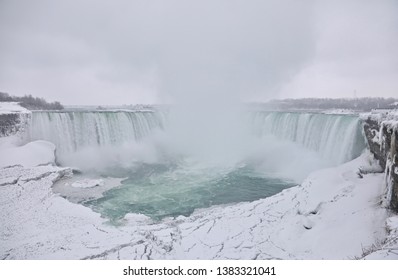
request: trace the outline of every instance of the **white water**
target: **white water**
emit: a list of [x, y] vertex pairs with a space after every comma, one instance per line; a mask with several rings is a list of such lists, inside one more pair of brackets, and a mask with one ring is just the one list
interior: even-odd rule
[[[61, 163], [74, 166], [95, 168], [100, 165], [122, 165], [131, 162], [157, 162], [162, 155], [173, 156], [179, 153], [187, 156], [192, 149], [192, 154], [222, 156], [225, 163], [244, 161], [253, 157], [261, 157], [268, 160], [273, 156], [276, 167], [279, 158], [281, 167], [293, 161], [292, 155], [299, 157], [297, 163], [310, 161], [305, 157], [314, 158], [313, 151], [317, 159], [310, 169], [314, 169], [320, 158], [332, 165], [343, 163], [358, 156], [365, 147], [358, 117], [347, 115], [332, 115], [312, 113], [272, 112], [258, 112], [242, 113], [242, 120], [246, 120], [246, 128], [243, 128], [242, 122], [224, 120], [226, 129], [219, 123], [214, 124], [207, 113], [203, 112], [203, 121], [180, 117], [178, 121], [166, 119], [165, 114], [159, 111], [121, 111], [111, 112], [79, 111], [77, 112], [33, 112], [28, 139], [33, 140], [43, 139], [53, 142], [57, 148], [57, 156]], [[189, 127], [188, 131], [174, 129], [173, 123], [182, 122], [186, 125], [178, 127]], [[206, 122], [210, 128], [206, 131]], [[267, 166], [272, 167], [271, 161]]]
[[148, 111], [88, 111], [48, 112], [42, 111], [40, 112], [33, 112], [30, 126], [27, 133], [27, 140], [29, 141], [41, 139], [49, 141], [55, 144], [57, 148], [56, 152], [58, 164], [68, 166], [77, 167], [85, 171], [99, 171], [104, 170], [110, 167], [127, 167], [136, 162], [151, 162], [156, 161], [156, 152], [146, 138], [156, 132], [155, 131], [164, 129], [165, 121], [164, 114], [160, 112]]
[[365, 147], [364, 139], [361, 133], [359, 120], [357, 116], [343, 115], [333, 115], [314, 113], [276, 112], [254, 112], [252, 115], [253, 133], [261, 137], [269, 135], [274, 135], [280, 139], [286, 140], [297, 143], [311, 150], [315, 151], [323, 158], [335, 164], [339, 164], [350, 160], [358, 156]]
[[121, 111], [117, 112], [33, 112], [32, 121], [29, 132], [31, 140], [42, 139], [53, 142], [56, 146], [59, 153], [63, 154], [77, 151], [88, 147], [117, 146], [129, 142], [137, 142], [150, 134], [154, 129], [163, 129], [164, 125], [164, 115], [158, 112], [146, 111]]

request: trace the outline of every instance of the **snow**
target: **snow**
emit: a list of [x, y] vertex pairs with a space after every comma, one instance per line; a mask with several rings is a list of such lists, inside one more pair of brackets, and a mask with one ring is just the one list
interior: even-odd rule
[[[366, 248], [375, 248], [365, 258], [389, 259], [397, 257], [398, 247], [397, 242], [398, 222], [396, 217], [389, 217], [388, 211], [379, 204], [383, 193], [383, 173], [364, 173], [362, 179], [357, 176], [357, 169], [372, 170], [373, 163], [370, 155], [366, 154], [344, 165], [314, 172], [300, 185], [286, 190], [272, 197], [248, 203], [199, 209], [188, 217], [169, 218], [156, 222], [141, 214], [127, 214], [118, 226], [110, 225], [107, 220], [83, 205], [70, 202], [53, 191], [55, 181], [63, 182], [65, 177], [71, 179], [72, 169], [47, 165], [54, 147], [40, 140], [15, 149], [13, 153], [1, 157], [8, 160], [17, 154], [26, 155], [18, 159], [25, 165], [13, 166], [0, 169], [0, 259], [350, 259], [363, 257]], [[94, 179], [78, 179], [79, 186], [90, 189], [102, 182]], [[41, 157], [40, 149], [46, 156]]]
[[0, 102], [0, 145], [2, 145], [13, 142], [20, 142], [20, 137], [23, 133], [29, 120], [31, 119], [31, 112], [28, 110], [22, 107], [16, 102]]
[[342, 114], [347, 115], [357, 115], [358, 113], [359, 112], [354, 110], [348, 109], [331, 109], [322, 111], [324, 114], [331, 114], [344, 115]]
[[[74, 203], [81, 203], [90, 200], [98, 199], [102, 197], [105, 192], [113, 188], [120, 186], [122, 180], [127, 178], [115, 178], [109, 177], [98, 179], [93, 179], [87, 178], [83, 175], [75, 175], [69, 178], [65, 178], [62, 180], [55, 183], [52, 187], [52, 191], [56, 194], [58, 194], [66, 198], [70, 201]], [[73, 174], [74, 172], [73, 168], [72, 170]]]
[[389, 218], [388, 218], [386, 222], [386, 228], [388, 232], [388, 234], [387, 238], [383, 241], [381, 245], [380, 244], [381, 249], [371, 253], [364, 258], [367, 259], [398, 259], [398, 250], [397, 246], [398, 240], [398, 216], [394, 216]]
[[101, 186], [105, 185], [104, 184], [104, 180], [102, 179], [82, 179], [84, 180], [77, 181], [71, 184], [72, 187], [77, 188], [91, 188]]
[[3, 146], [0, 152], [0, 168], [10, 166], [16, 165], [20, 165], [26, 167], [31, 167], [36, 166], [42, 164], [54, 164], [55, 160], [55, 145], [51, 143], [46, 141], [39, 140], [32, 142], [20, 147], [16, 146]]
[[25, 108], [20, 106], [18, 102], [0, 102], [0, 115], [3, 114], [23, 113], [30, 113], [30, 111]]
[[395, 217], [390, 217], [386, 222], [387, 230], [391, 233], [397, 235], [398, 235], [398, 216], [393, 216]]
[[379, 124], [383, 122], [396, 121], [394, 122], [398, 121], [398, 109], [393, 109], [395, 110], [372, 110], [372, 112], [368, 113], [364, 113], [360, 114], [360, 117], [365, 120], [368, 119], [378, 122]]

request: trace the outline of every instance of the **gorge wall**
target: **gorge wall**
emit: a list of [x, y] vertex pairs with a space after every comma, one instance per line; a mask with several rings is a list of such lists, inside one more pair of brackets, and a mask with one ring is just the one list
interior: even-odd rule
[[17, 114], [1, 114], [0, 117], [0, 137], [8, 136], [16, 133], [17, 131], [17, 125], [19, 122], [19, 115]]
[[386, 187], [385, 200], [388, 207], [397, 212], [398, 212], [398, 113], [394, 111], [392, 112], [385, 112], [366, 114], [362, 116], [363, 120], [364, 131], [368, 144], [370, 150], [378, 161], [385, 172], [385, 181]]
[[22, 107], [16, 102], [0, 102], [0, 137], [10, 136], [16, 134], [25, 130], [29, 120], [31, 116], [31, 112]]

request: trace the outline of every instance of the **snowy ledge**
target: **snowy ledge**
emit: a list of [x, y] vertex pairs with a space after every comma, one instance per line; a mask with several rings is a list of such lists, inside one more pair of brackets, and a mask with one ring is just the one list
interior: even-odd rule
[[0, 115], [5, 114], [26, 113], [24, 114], [27, 114], [31, 112], [25, 108], [24, 107], [20, 106], [18, 102], [0, 102]]
[[[362, 171], [375, 169], [373, 158], [367, 153], [359, 158], [338, 167], [314, 172], [299, 186], [288, 189], [274, 196], [253, 202], [198, 210], [188, 217], [167, 218], [158, 223], [141, 214], [128, 214], [122, 221], [123, 225], [118, 227], [111, 226], [99, 214], [84, 206], [72, 203], [53, 192], [52, 187], [57, 180], [72, 176], [71, 169], [48, 165], [48, 158], [43, 158], [41, 163], [26, 161], [25, 166], [11, 166], [0, 169], [0, 255], [0, 259], [351, 259], [365, 257], [383, 259], [398, 258], [398, 223], [395, 217], [390, 218], [387, 210], [380, 205], [383, 190], [383, 173], [364, 173], [360, 179], [357, 174], [358, 167], [362, 166]], [[52, 145], [47, 145], [48, 156], [54, 151]], [[32, 143], [29, 145], [43, 147], [42, 143]]]
[[398, 121], [398, 110], [394, 109], [396, 110], [372, 110], [372, 112], [360, 114], [360, 118], [363, 120], [370, 120], [375, 121], [380, 124], [383, 122], [389, 122], [394, 123], [394, 121]]

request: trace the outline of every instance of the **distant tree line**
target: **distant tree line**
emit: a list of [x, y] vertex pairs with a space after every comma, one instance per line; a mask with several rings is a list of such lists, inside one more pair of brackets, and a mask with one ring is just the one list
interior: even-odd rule
[[398, 108], [398, 99], [394, 98], [368, 97], [362, 98], [313, 98], [291, 99], [276, 100], [272, 100], [264, 104], [267, 107], [273, 108], [277, 108], [282, 110], [297, 109], [309, 109], [307, 110], [316, 109], [322, 110], [335, 109], [345, 109], [361, 111], [369, 111], [373, 109], [394, 109]]
[[58, 101], [50, 103], [46, 101], [46, 100], [42, 98], [34, 97], [31, 95], [26, 95], [22, 97], [12, 96], [11, 96], [7, 93], [0, 92], [0, 102], [19, 102], [20, 105], [30, 110], [60, 110], [64, 109], [63, 105], [59, 102]]

